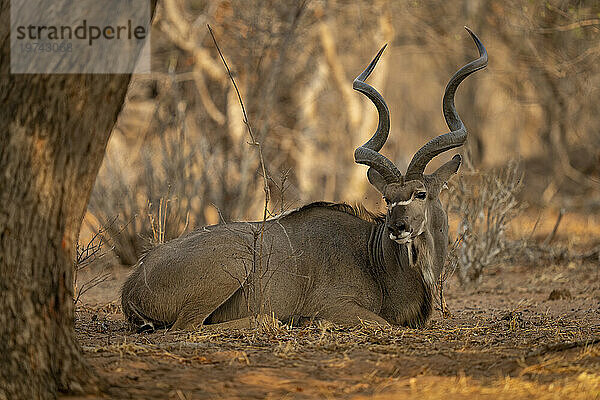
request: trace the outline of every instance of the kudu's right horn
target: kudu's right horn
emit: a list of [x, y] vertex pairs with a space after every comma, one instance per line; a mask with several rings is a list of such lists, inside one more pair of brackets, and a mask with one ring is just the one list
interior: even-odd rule
[[467, 131], [455, 108], [454, 97], [459, 84], [468, 76], [474, 72], [484, 68], [488, 62], [488, 57], [486, 49], [478, 37], [467, 27], [465, 27], [475, 43], [479, 52], [479, 58], [465, 65], [456, 72], [451, 78], [446, 87], [443, 99], [443, 112], [447, 125], [451, 132], [438, 136], [427, 143], [415, 153], [407, 169], [406, 176], [406, 180], [422, 179], [425, 168], [430, 161], [436, 156], [446, 151], [460, 146], [464, 144], [467, 138]]

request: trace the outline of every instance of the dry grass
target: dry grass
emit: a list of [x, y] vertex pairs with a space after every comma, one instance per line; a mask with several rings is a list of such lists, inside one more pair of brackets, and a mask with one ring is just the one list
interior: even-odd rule
[[488, 399], [506, 398], [517, 399], [538, 399], [542, 400], [549, 399], [597, 399], [600, 391], [600, 375], [583, 372], [574, 379], [567, 379], [549, 384], [541, 384], [518, 378], [506, 378], [487, 383], [461, 376], [452, 377], [436, 376], [424, 376], [407, 379], [386, 387], [386, 393], [374, 396], [364, 397], [356, 397], [356, 399], [366, 398], [375, 399], [412, 399], [416, 398], [439, 399]]

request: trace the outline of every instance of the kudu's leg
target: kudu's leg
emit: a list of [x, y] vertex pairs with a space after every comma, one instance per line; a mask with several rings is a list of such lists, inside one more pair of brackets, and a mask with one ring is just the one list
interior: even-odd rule
[[202, 329], [210, 331], [216, 330], [235, 329], [249, 329], [256, 326], [256, 317], [245, 317], [243, 318], [237, 319], [229, 321], [212, 324], [202, 326]]
[[201, 326], [204, 320], [208, 316], [204, 315], [195, 315], [192, 313], [181, 313], [173, 325], [169, 330], [178, 330], [193, 329], [196, 327]]
[[218, 323], [202, 325], [202, 321], [196, 321], [196, 323], [182, 323], [178, 325], [177, 324], [173, 325], [172, 330], [185, 329], [197, 329], [201, 327], [202, 330], [210, 331], [232, 329], [246, 329], [255, 328], [263, 322], [266, 323], [270, 323], [275, 321], [272, 316], [264, 315], [260, 315], [256, 316], [251, 316]]
[[346, 326], [356, 326], [362, 323], [360, 321], [374, 322], [382, 326], [389, 326], [390, 324], [380, 316], [369, 310], [355, 303], [343, 303], [336, 306], [332, 307], [319, 313], [318, 317], [325, 319], [335, 324]]
[[237, 319], [229, 321], [214, 324], [202, 325], [203, 320], [198, 319], [194, 321], [184, 321], [179, 319], [169, 330], [195, 330], [200, 329], [205, 330], [234, 329], [245, 329], [250, 328], [256, 326], [255, 318], [251, 317], [244, 317], [246, 318]]
[[204, 325], [201, 329], [210, 330], [233, 329], [246, 329], [255, 328], [263, 324], [277, 324], [280, 322], [272, 316], [261, 314], [256, 316], [250, 316], [238, 319], [212, 324]]

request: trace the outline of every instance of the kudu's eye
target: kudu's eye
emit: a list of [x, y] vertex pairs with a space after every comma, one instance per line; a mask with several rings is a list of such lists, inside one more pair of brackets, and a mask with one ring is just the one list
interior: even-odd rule
[[415, 198], [422, 200], [424, 200], [426, 197], [427, 193], [424, 191], [420, 191], [415, 194]]

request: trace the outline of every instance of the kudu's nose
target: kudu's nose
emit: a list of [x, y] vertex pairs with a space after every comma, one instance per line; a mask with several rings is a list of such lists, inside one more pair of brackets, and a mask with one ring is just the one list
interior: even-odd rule
[[400, 236], [402, 234], [406, 232], [410, 232], [411, 230], [406, 221], [401, 221], [394, 224], [391, 224], [388, 228], [391, 232], [393, 234], [396, 236]]
[[405, 222], [401, 222], [401, 223], [396, 224], [396, 229], [399, 233], [400, 232], [408, 231], [408, 227], [406, 223]]

